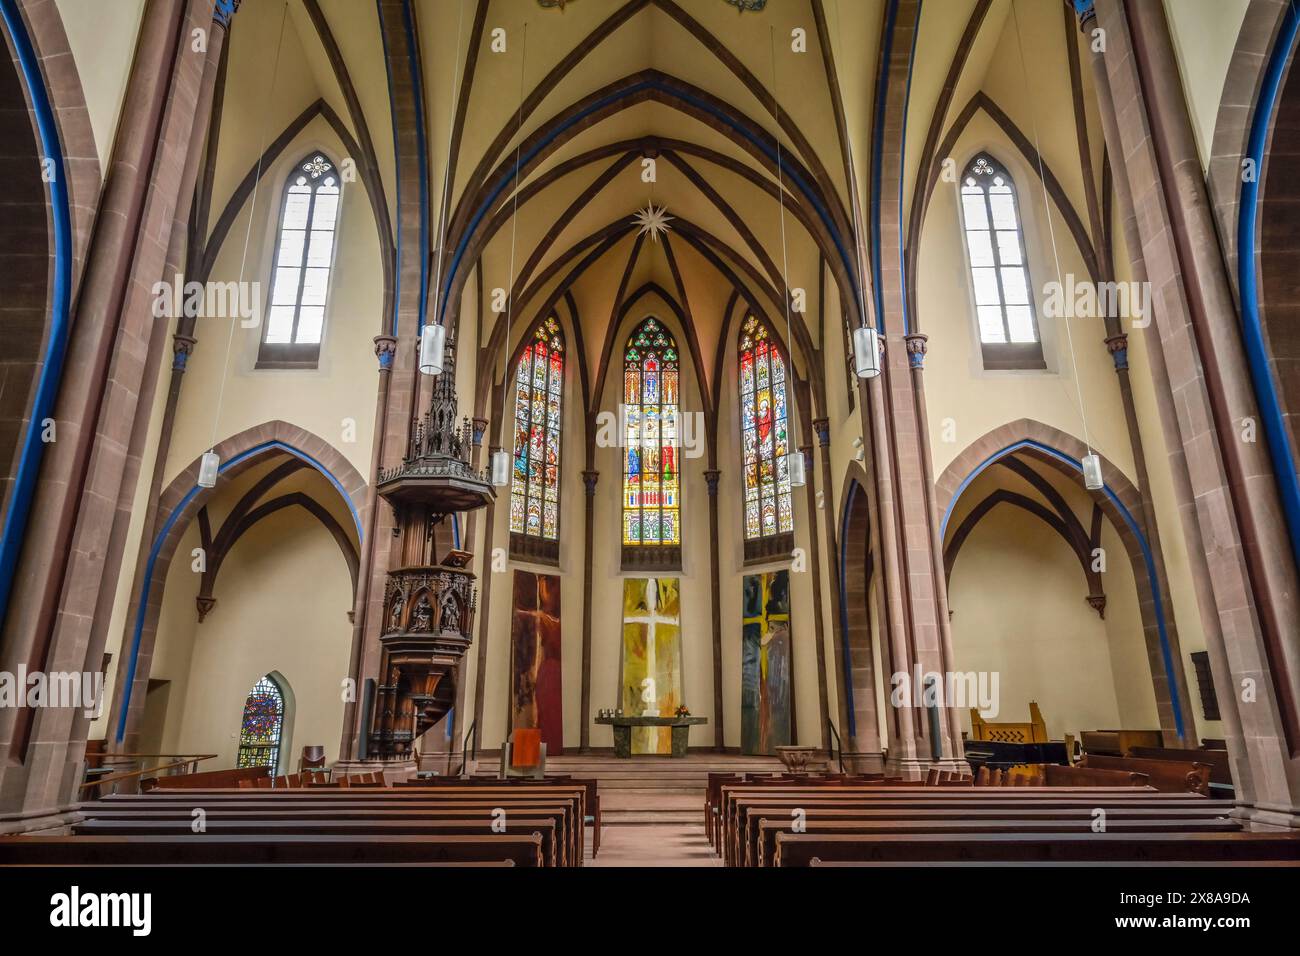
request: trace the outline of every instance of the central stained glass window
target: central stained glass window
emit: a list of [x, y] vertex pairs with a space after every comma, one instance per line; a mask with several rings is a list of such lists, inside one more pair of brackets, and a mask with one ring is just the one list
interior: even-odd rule
[[564, 363], [564, 341], [559, 323], [552, 317], [538, 324], [517, 365], [516, 384], [514, 463], [511, 488], [510, 532], [553, 541], [558, 540], [561, 411]]
[[767, 325], [750, 315], [742, 325], [739, 341], [739, 388], [741, 419], [741, 442], [744, 476], [745, 538], [751, 540], [793, 531], [792, 493], [786, 456], [789, 451], [785, 362]]
[[675, 340], [660, 321], [650, 316], [631, 333], [625, 352], [624, 385], [625, 434], [624, 469], [623, 543], [631, 546], [681, 545], [679, 449], [679, 356]]
[[258, 680], [246, 700], [241, 723], [240, 741], [237, 759], [237, 768], [266, 767], [271, 774], [275, 773], [278, 763], [284, 716], [284, 697], [282, 689], [271, 676], [267, 675]]

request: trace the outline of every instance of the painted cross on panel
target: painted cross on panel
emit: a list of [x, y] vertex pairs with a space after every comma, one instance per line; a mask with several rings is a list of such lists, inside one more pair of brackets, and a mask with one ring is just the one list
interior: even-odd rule
[[[680, 604], [678, 579], [624, 579], [623, 631], [624, 635], [622, 709], [626, 715], [672, 716], [681, 702], [680, 651]], [[671, 753], [671, 732], [669, 728], [635, 728], [632, 737], [632, 753]]]

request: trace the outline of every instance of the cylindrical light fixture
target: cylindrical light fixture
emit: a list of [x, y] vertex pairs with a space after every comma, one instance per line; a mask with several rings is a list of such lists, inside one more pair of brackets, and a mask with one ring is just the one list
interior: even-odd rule
[[797, 450], [786, 455], [787, 469], [790, 485], [794, 487], [802, 487], [806, 485], [805, 461], [803, 451]]
[[1081, 463], [1084, 477], [1085, 487], [1091, 491], [1101, 491], [1104, 487], [1100, 458], [1094, 453], [1090, 453], [1084, 456]]
[[856, 372], [859, 377], [870, 379], [878, 376], [881, 370], [879, 346], [879, 335], [876, 329], [870, 326], [862, 326], [855, 330], [853, 336], [854, 359]]
[[445, 327], [437, 323], [430, 322], [425, 325], [421, 333], [419, 353], [419, 369], [421, 373], [428, 375], [437, 375], [442, 373], [444, 366], [445, 338]]
[[491, 483], [497, 487], [504, 487], [509, 484], [510, 478], [511, 457], [509, 453], [504, 450], [496, 450], [491, 457]]
[[214, 451], [210, 450], [201, 456], [197, 485], [201, 488], [213, 488], [216, 484], [220, 462], [219, 456]]

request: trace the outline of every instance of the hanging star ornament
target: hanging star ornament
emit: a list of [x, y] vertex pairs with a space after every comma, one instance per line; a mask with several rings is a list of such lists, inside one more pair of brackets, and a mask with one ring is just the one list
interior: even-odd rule
[[648, 203], [647, 207], [635, 214], [633, 218], [639, 227], [638, 235], [649, 235], [652, 241], [658, 242], [660, 235], [666, 235], [671, 228], [668, 224], [676, 217], [667, 216], [665, 207], [656, 207], [652, 203]]

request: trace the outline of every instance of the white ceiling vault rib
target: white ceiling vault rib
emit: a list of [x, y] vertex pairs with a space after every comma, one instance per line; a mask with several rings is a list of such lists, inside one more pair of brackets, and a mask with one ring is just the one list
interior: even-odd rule
[[[662, 248], [639, 252], [644, 279], [685, 297], [705, 354], [712, 355], [726, 322], [725, 305], [734, 292], [742, 309], [761, 310], [782, 324], [785, 302], [780, 213], [785, 209], [789, 285], [807, 295], [792, 345], [799, 361], [815, 365], [821, 337], [842, 315], [817, 328], [823, 263], [836, 300], [856, 313], [858, 256], [854, 222], [869, 236], [872, 135], [882, 36], [891, 0], [786, 0], [743, 12], [727, 0], [573, 0], [559, 7], [528, 0], [408, 0], [421, 56], [430, 228], [437, 231], [446, 193], [446, 243], [430, 238], [430, 282], [443, 279], [428, 297], [442, 309], [457, 308], [462, 286], [478, 272], [486, 289], [508, 285], [510, 235], [517, 235], [513, 337], [523, 334], [536, 312], [573, 295], [589, 352], [604, 342], [610, 303], [596, 308], [590, 297], [617, 294], [602, 278], [626, 264], [632, 215], [652, 201], [669, 215], [677, 281]], [[280, 4], [249, 4], [233, 34], [230, 72], [227, 116], [272, 114], [271, 129], [283, 132], [312, 102], [322, 101], [351, 136], [369, 172], [367, 186], [392, 232], [396, 209], [393, 119], [375, 5], [353, 0], [290, 0], [286, 71], [273, 105], [264, 103], [265, 30], [258, 27]], [[947, 136], [972, 99], [982, 93], [1021, 129], [1029, 128], [1022, 67], [1011, 59], [1010, 0], [946, 0], [923, 4], [910, 59], [900, 213], [911, 285], [940, 145], [968, 149], [971, 132]], [[1071, 205], [1085, 208], [1064, 42], [1066, 22], [1055, 3], [1024, 4], [1028, 68], [1040, 90], [1044, 159]], [[248, 132], [229, 120], [220, 132], [223, 157], [211, 188], [214, 211], [228, 203], [245, 173]], [[529, 29], [522, 110], [518, 98], [524, 22]], [[523, 144], [520, 182], [513, 182], [514, 151]], [[644, 159], [655, 160], [655, 183], [642, 180]], [[786, 175], [778, 185], [775, 157], [778, 142]], [[493, 349], [494, 334], [485, 328], [481, 342]]]

